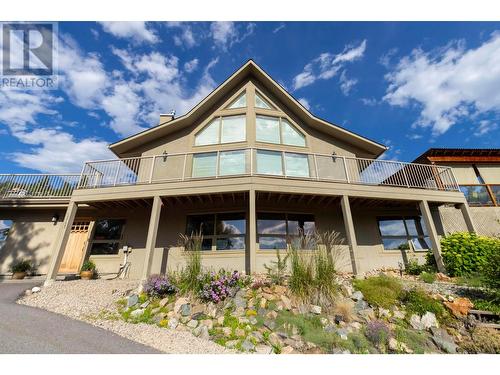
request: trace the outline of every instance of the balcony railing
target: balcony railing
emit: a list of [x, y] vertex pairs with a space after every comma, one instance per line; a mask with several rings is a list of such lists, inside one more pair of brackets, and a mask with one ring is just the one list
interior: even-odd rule
[[148, 184], [172, 181], [187, 181], [203, 179], [215, 179], [242, 176], [262, 176], [279, 178], [337, 182], [354, 184], [391, 186], [448, 191], [460, 191], [450, 167], [380, 160], [356, 158], [333, 155], [280, 151], [265, 149], [247, 148], [210, 152], [165, 154], [161, 155], [110, 160], [93, 161], [85, 163], [78, 187], [80, 189], [128, 185]]
[[29, 199], [52, 198], [69, 198], [78, 184], [80, 176], [77, 174], [0, 174], [0, 199]]
[[460, 189], [464, 194], [469, 205], [472, 206], [500, 206], [500, 184], [478, 184], [474, 185], [460, 185]]

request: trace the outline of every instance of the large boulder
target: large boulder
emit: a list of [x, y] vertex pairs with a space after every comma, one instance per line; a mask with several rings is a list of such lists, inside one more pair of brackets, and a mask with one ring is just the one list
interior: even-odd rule
[[432, 327], [431, 329], [432, 335], [433, 333], [432, 339], [437, 346], [442, 350], [448, 353], [453, 354], [457, 353], [457, 349], [458, 347], [455, 343], [453, 337], [447, 333], [444, 329], [440, 328]]
[[460, 318], [468, 315], [469, 310], [473, 307], [473, 303], [467, 298], [457, 298], [450, 302], [444, 302], [444, 304], [455, 316]]
[[131, 295], [126, 298], [127, 308], [129, 308], [135, 306], [138, 302], [139, 300], [138, 295], [134, 294]]

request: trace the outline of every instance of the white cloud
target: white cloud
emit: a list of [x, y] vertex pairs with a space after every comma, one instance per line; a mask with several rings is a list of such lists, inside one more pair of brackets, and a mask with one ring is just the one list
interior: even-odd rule
[[351, 45], [347, 45], [342, 52], [337, 54], [327, 53], [323, 53], [306, 65], [301, 73], [294, 77], [293, 84], [294, 91], [312, 84], [317, 80], [327, 80], [337, 75], [338, 72], [348, 63], [358, 60], [362, 58], [366, 49], [366, 40], [363, 40], [358, 46]]
[[483, 120], [479, 122], [479, 125], [474, 133], [475, 136], [479, 137], [498, 129], [498, 124], [492, 122], [488, 120]]
[[189, 61], [184, 64], [184, 70], [189, 73], [193, 72], [194, 71], [198, 68], [199, 60], [196, 58], [193, 59]]
[[226, 21], [222, 21], [220, 22], [212, 22], [210, 26], [210, 32], [214, 42], [216, 46], [223, 50], [223, 51], [227, 51], [234, 43], [239, 43], [249, 36], [252, 35], [255, 29], [256, 25], [255, 23], [248, 23], [243, 33], [240, 29], [242, 28], [237, 26], [236, 22]]
[[346, 96], [348, 96], [351, 91], [358, 81], [357, 79], [349, 79], [346, 75], [346, 71], [344, 70], [341, 74], [339, 80], [342, 93]]
[[464, 42], [454, 42], [438, 50], [430, 52], [425, 52], [420, 49], [416, 49], [408, 56], [401, 59], [395, 69], [385, 76], [389, 84], [384, 100], [394, 106], [407, 107], [415, 103], [420, 106], [420, 115], [413, 126], [430, 127], [435, 135], [442, 134], [459, 121], [467, 117], [500, 111], [500, 44], [500, 33], [494, 33], [490, 39], [475, 49], [465, 49]]
[[308, 110], [310, 110], [310, 105], [309, 101], [305, 98], [300, 98], [299, 97], [298, 102], [301, 104]]
[[364, 105], [369, 106], [375, 106], [378, 102], [376, 98], [361, 98], [360, 100]]
[[159, 41], [158, 37], [155, 32], [152, 28], [148, 28], [146, 22], [139, 21], [135, 21], [121, 22], [113, 21], [111, 22], [100, 22], [104, 30], [105, 31], [117, 37], [122, 38], [130, 38], [137, 42], [146, 42], [155, 43]]
[[381, 160], [384, 160], [399, 161], [400, 156], [402, 151], [398, 148], [395, 148], [392, 141], [388, 139], [383, 139], [382, 143], [389, 148], [377, 159]]
[[107, 146], [107, 142], [93, 139], [85, 139], [78, 141], [69, 133], [55, 129], [50, 129], [44, 128], [26, 132], [18, 132], [16, 135], [21, 142], [34, 146], [29, 151], [17, 152], [9, 154], [12, 161], [26, 168], [33, 169], [48, 173], [78, 173], [81, 169], [84, 161], [101, 159], [114, 158]]
[[197, 45], [199, 41], [197, 41], [194, 33], [191, 26], [189, 24], [182, 22], [167, 22], [167, 27], [171, 28], [175, 28], [179, 30], [179, 34], [173, 35], [174, 44], [178, 46], [182, 46], [187, 48], [191, 48]]

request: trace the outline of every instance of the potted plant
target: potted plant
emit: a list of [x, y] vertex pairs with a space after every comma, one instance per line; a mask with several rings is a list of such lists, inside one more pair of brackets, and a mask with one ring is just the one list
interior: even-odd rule
[[88, 260], [83, 263], [83, 264], [81, 268], [80, 276], [82, 280], [89, 280], [93, 279], [96, 267], [95, 263], [89, 260]]
[[27, 274], [32, 268], [31, 262], [28, 260], [23, 260], [25, 259], [18, 261], [13, 263], [11, 267], [12, 275], [12, 279], [23, 279], [25, 278]]

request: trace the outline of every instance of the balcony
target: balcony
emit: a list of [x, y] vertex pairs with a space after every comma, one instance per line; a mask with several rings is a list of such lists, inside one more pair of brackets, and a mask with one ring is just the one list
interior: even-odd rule
[[76, 174], [0, 174], [0, 199], [4, 200], [31, 199], [54, 199], [69, 198], [76, 187], [77, 187], [80, 175]]
[[380, 160], [356, 158], [333, 155], [282, 151], [258, 148], [246, 148], [211, 152], [165, 154], [161, 155], [108, 160], [92, 161], [85, 163], [77, 189], [88, 189], [108, 187], [212, 179], [220, 179], [244, 176], [256, 176], [274, 178], [318, 181], [380, 186], [387, 186], [445, 191], [460, 191], [450, 167]]
[[477, 184], [475, 185], [460, 185], [460, 189], [464, 194], [469, 205], [472, 206], [500, 206], [500, 185], [486, 184]]

